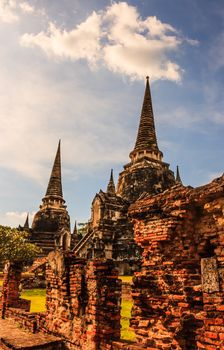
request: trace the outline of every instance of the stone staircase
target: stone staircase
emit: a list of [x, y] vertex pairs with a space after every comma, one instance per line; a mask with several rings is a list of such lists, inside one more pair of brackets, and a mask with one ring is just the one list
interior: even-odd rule
[[94, 231], [89, 231], [78, 243], [74, 248], [73, 251], [75, 254], [76, 256], [80, 251], [92, 237], [94, 233]]

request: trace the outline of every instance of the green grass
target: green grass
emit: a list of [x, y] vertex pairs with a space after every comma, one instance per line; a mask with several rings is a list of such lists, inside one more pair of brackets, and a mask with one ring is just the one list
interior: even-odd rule
[[119, 276], [119, 279], [123, 280], [122, 281], [122, 282], [126, 282], [131, 283], [132, 281], [133, 276]]
[[[26, 290], [21, 293], [21, 298], [31, 300], [31, 312], [43, 312], [46, 310], [45, 305], [46, 295], [46, 291], [42, 289], [35, 289], [31, 290]], [[131, 316], [132, 301], [123, 299], [125, 300], [122, 300], [121, 309], [121, 339], [130, 340], [135, 340], [135, 336], [134, 332], [129, 329], [129, 320]]]
[[135, 333], [131, 330], [129, 328], [129, 320], [131, 316], [131, 310], [133, 302], [129, 300], [122, 299], [121, 310], [121, 339], [130, 340], [135, 340]]
[[21, 298], [29, 300], [31, 300], [31, 307], [30, 311], [33, 312], [44, 312], [46, 309], [45, 305], [46, 297], [46, 290], [40, 289], [33, 289], [31, 290], [26, 290], [21, 293]]

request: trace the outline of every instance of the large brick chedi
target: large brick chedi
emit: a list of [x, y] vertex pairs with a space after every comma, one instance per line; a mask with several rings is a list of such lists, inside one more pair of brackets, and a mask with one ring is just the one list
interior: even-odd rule
[[184, 350], [219, 350], [224, 349], [224, 216], [224, 175], [209, 184], [195, 189], [178, 185], [169, 190], [155, 196], [149, 196], [130, 206], [129, 212], [134, 223], [135, 240], [144, 250], [142, 268], [134, 278], [133, 291], [134, 305], [131, 322], [131, 326], [135, 329], [137, 341], [151, 349], [169, 350], [173, 349]]
[[80, 256], [91, 258], [97, 255], [114, 259], [121, 274], [130, 274], [139, 267], [140, 255], [140, 250], [136, 245], [133, 238], [133, 228], [128, 216], [128, 209], [131, 203], [140, 197], [146, 194], [154, 194], [159, 193], [175, 185], [176, 181], [174, 177], [174, 173], [169, 169], [169, 164], [162, 162], [163, 155], [158, 147], [154, 119], [152, 102], [149, 83], [149, 79], [147, 76], [145, 91], [136, 142], [134, 149], [130, 154], [131, 162], [124, 166], [124, 170], [120, 173], [116, 190], [112, 172], [106, 192], [101, 190], [96, 195], [92, 203], [92, 215], [89, 224], [88, 234], [79, 242], [75, 248], [75, 253]]
[[61, 176], [61, 165], [60, 144], [60, 140], [58, 146], [58, 147], [50, 178], [45, 196], [42, 200], [39, 211], [35, 214], [34, 219], [32, 224], [31, 237], [31, 241], [37, 244], [42, 250], [42, 256], [46, 255], [57, 247], [62, 247], [65, 251], [70, 245], [70, 218], [66, 209], [65, 202], [63, 198]]
[[136, 141], [134, 149], [130, 154], [131, 162], [124, 166], [124, 170], [119, 177], [117, 189], [117, 194], [130, 202], [132, 202], [145, 192], [153, 194], [156, 193], [161, 192], [175, 184], [175, 180], [173, 172], [169, 168], [169, 164], [163, 162], [163, 154], [158, 147], [154, 120], [153, 109], [149, 82], [149, 78], [147, 77], [145, 92], [142, 108], [139, 127]]

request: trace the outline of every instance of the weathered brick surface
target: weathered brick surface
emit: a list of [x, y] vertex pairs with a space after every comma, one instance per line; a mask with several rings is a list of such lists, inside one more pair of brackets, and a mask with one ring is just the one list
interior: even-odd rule
[[224, 176], [209, 184], [195, 189], [178, 185], [160, 194], [142, 199], [130, 206], [129, 215], [134, 224], [135, 239], [144, 251], [141, 270], [134, 275], [132, 296], [134, 301], [130, 326], [135, 330], [137, 342], [132, 344], [120, 341], [120, 309], [121, 283], [118, 279], [117, 273], [111, 260], [97, 259], [90, 261], [57, 251], [49, 254], [46, 270], [47, 300], [47, 314], [32, 314], [19, 309], [19, 282], [22, 274], [19, 265], [9, 266], [5, 271], [2, 299], [3, 316], [15, 318], [17, 322], [33, 332], [41, 331], [60, 336], [64, 339], [67, 348], [74, 350], [139, 350], [143, 348], [150, 350], [224, 350], [224, 184]]
[[63, 342], [60, 338], [50, 335], [41, 333], [35, 334], [28, 332], [17, 325], [17, 321], [11, 320], [0, 320], [0, 349], [9, 350], [9, 349], [16, 350], [38, 350], [36, 349], [43, 350], [64, 350]]
[[17, 323], [32, 332], [45, 332], [59, 336], [64, 339], [67, 348], [77, 350], [111, 350], [111, 341], [120, 339], [120, 312], [121, 290], [121, 282], [118, 278], [117, 271], [112, 260], [96, 259], [88, 263], [85, 259], [77, 259], [71, 254], [65, 255], [58, 251], [49, 254], [46, 270], [46, 283], [47, 287], [46, 306], [46, 313], [31, 313], [27, 312], [21, 308], [21, 299], [19, 299], [19, 282], [21, 278], [21, 270], [17, 265], [9, 266], [5, 273], [5, 277], [3, 286], [2, 303], [4, 306], [4, 317], [9, 318], [13, 318]]
[[120, 337], [120, 306], [121, 286], [120, 282], [117, 278], [117, 272], [114, 268], [113, 262], [100, 259], [87, 262], [83, 259], [78, 259], [71, 255], [66, 257], [58, 253], [50, 253], [49, 260], [46, 271], [47, 287], [47, 297], [46, 304], [47, 308], [46, 327], [48, 331], [54, 334], [62, 336], [71, 344], [71, 348], [75, 349], [90, 350], [111, 348], [105, 347], [107, 343]]
[[33, 333], [34, 333], [47, 330], [42, 326], [46, 324], [45, 323], [46, 313], [31, 313], [21, 309], [17, 308], [7, 308], [5, 315], [5, 318], [10, 319], [14, 319], [16, 323], [17, 324]]
[[[224, 176], [209, 184], [195, 189], [189, 187], [177, 186], [158, 195], [145, 198], [130, 206], [129, 214], [133, 218], [136, 242], [144, 249], [142, 267], [140, 272], [136, 273], [133, 286], [134, 309], [132, 314], [131, 325], [135, 330], [138, 343], [156, 349], [213, 349], [217, 350], [224, 348], [223, 337], [224, 302], [224, 286], [223, 282], [224, 260], [224, 220], [223, 216], [224, 206]], [[203, 268], [201, 277], [201, 260]]]

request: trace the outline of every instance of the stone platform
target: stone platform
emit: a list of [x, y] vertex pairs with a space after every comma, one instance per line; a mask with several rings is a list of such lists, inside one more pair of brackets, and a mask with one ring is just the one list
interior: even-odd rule
[[18, 350], [32, 350], [36, 349], [51, 350], [59, 350], [63, 349], [63, 342], [60, 338], [43, 333], [39, 333], [33, 334], [22, 329], [17, 327], [13, 321], [8, 319], [4, 320], [0, 319], [0, 350], [5, 349], [5, 350], [9, 349]]

